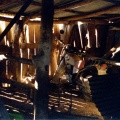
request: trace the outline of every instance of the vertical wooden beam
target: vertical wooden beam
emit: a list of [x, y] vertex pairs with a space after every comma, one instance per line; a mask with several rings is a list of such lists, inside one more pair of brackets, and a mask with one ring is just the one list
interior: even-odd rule
[[[29, 37], [30, 35], [29, 40], [30, 44], [34, 44], [35, 39], [34, 41], [35, 37], [35, 25], [29, 25]], [[29, 66], [29, 74], [31, 75], [35, 75], [35, 67], [33, 66]], [[30, 48], [30, 53], [29, 58], [31, 59], [34, 54], [34, 49], [37, 49], [35, 48], [31, 49]], [[39, 30], [38, 32], [40, 33]]]
[[89, 23], [88, 26], [88, 30], [89, 34], [87, 35], [90, 36], [86, 38], [90, 41], [89, 42], [90, 46], [89, 44], [90, 48], [88, 46], [87, 52], [93, 56], [98, 56], [98, 51], [97, 53], [98, 49], [96, 49], [96, 42], [95, 29], [95, 24], [93, 24]]
[[[20, 31], [22, 32], [22, 38], [21, 45], [23, 42], [23, 44], [28, 42], [29, 41], [29, 37], [27, 35], [29, 34], [27, 33], [29, 30], [28, 26], [23, 25], [24, 30]], [[24, 78], [25, 77], [29, 74], [28, 65], [24, 64], [22, 64], [22, 68], [21, 69], [22, 71], [21, 78]], [[22, 56], [23, 58], [27, 58], [28, 60], [28, 48], [26, 47], [25, 46], [22, 50]], [[22, 80], [23, 79], [21, 79], [21, 80]]]
[[[14, 44], [14, 47], [12, 55], [16, 57], [20, 58], [20, 53], [19, 40], [22, 29], [23, 28], [19, 26], [23, 26], [23, 25], [22, 21], [19, 21], [15, 26], [14, 30], [15, 28], [14, 33], [15, 31], [13, 46]], [[19, 81], [20, 81], [20, 75], [21, 67], [21, 63], [15, 63], [13, 67], [13, 69], [11, 69], [11, 70], [13, 74], [13, 79]]]
[[58, 48], [59, 45], [58, 45], [56, 40], [55, 39], [56, 36], [58, 38], [60, 33], [58, 27], [58, 25], [54, 25], [54, 30], [52, 43], [52, 47], [51, 56], [51, 60], [50, 65], [51, 75], [53, 75], [55, 71], [57, 66], [58, 52], [59, 51]]
[[36, 67], [36, 79], [38, 83], [38, 90], [36, 92], [36, 108], [35, 106], [36, 114], [36, 119], [48, 119], [48, 111], [49, 91], [50, 80], [49, 79], [49, 69], [50, 59], [52, 43], [52, 30], [53, 24], [54, 6], [54, 0], [42, 0], [42, 5], [41, 18], [40, 35], [40, 40], [38, 46], [39, 50], [37, 55], [33, 57], [33, 62]]
[[6, 28], [2, 33], [0, 36], [0, 43], [4, 37], [8, 32], [14, 24], [17, 20], [18, 21], [21, 15], [27, 8], [32, 2], [34, 0], [27, 0], [26, 2], [21, 8], [15, 16], [11, 21]]
[[108, 33], [105, 34], [107, 34], [106, 45], [106, 51], [104, 52], [108, 52], [112, 47], [115, 47], [115, 39], [116, 31], [114, 30], [108, 30]]
[[[99, 49], [98, 54], [99, 52], [99, 57], [101, 57], [105, 54], [106, 50], [105, 52], [106, 48], [107, 42], [107, 37], [108, 33], [107, 35], [108, 31], [108, 26], [97, 26], [98, 35]], [[109, 38], [109, 40], [110, 40], [110, 39]]]

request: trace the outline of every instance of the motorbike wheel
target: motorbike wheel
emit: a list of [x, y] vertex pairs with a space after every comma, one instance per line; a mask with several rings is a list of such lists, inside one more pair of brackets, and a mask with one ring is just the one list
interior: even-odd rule
[[79, 87], [79, 91], [82, 92], [83, 99], [86, 101], [90, 101], [88, 102], [92, 101], [92, 97], [90, 87], [88, 78], [89, 79], [91, 77], [93, 77], [97, 75], [97, 69], [94, 67], [90, 67], [92, 68], [87, 69], [80, 74], [79, 75], [77, 83]]

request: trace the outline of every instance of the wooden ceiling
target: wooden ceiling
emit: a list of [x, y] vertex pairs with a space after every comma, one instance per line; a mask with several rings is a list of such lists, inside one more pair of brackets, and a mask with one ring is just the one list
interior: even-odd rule
[[[62, 22], [77, 21], [79, 20], [84, 21], [89, 21], [102, 23], [104, 22], [105, 23], [119, 23], [120, 19], [120, 0], [54, 0], [54, 21], [64, 21]], [[28, 0], [0, 0], [0, 19], [3, 20], [4, 20], [3, 14], [11, 15], [15, 16], [17, 13], [26, 2], [28, 2]], [[32, 0], [31, 4], [27, 7], [27, 8], [22, 14], [23, 17], [31, 18], [40, 17], [41, 13], [41, 1], [43, 0]]]

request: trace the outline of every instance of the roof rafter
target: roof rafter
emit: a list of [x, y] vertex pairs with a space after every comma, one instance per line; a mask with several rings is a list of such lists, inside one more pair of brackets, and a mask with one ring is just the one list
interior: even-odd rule
[[6, 28], [2, 33], [0, 36], [0, 40], [1, 42], [4, 37], [15, 23], [18, 19], [19, 21], [19, 19], [21, 15], [27, 8], [31, 3], [33, 0], [30, 0], [26, 2], [17, 13], [13, 19], [11, 21]]
[[76, 3], [65, 6], [61, 7], [55, 7], [55, 13], [58, 12], [68, 9], [74, 8], [80, 6], [91, 3], [91, 2], [95, 2], [97, 0], [82, 0], [84, 1], [76, 2]]
[[88, 18], [91, 19], [89, 18], [94, 17], [105, 14], [108, 14], [116, 10], [120, 10], [120, 6], [113, 6], [115, 7], [111, 7], [105, 10], [102, 10], [88, 14], [89, 15], [78, 16], [74, 17], [76, 16], [70, 18], [64, 19], [69, 21], [74, 20], [80, 20]]

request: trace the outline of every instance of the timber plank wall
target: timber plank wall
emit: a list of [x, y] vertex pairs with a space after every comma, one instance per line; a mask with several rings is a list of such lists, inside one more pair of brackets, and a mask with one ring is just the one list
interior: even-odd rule
[[[68, 24], [54, 24], [53, 32], [52, 49], [51, 56], [50, 71], [49, 75], [53, 75], [56, 69], [58, 62], [59, 64], [60, 53], [62, 46], [59, 42], [55, 40], [55, 37], [59, 38], [57, 39], [62, 39], [66, 44], [68, 43], [79, 49], [84, 51], [87, 48], [89, 48], [88, 51], [91, 55], [100, 57], [112, 47], [117, 43], [117, 42], [113, 44], [113, 43], [115, 36], [115, 31], [109, 31], [108, 27], [104, 26], [97, 26], [94, 24], [86, 23], [78, 24], [78, 22], [71, 22]], [[40, 24], [31, 24], [33, 23], [22, 25], [22, 22], [18, 22], [18, 23], [14, 25], [3, 39], [1, 43], [0, 44], [0, 54], [5, 54], [12, 55], [17, 57], [31, 59], [34, 54], [35, 56], [38, 50], [38, 45], [40, 37]], [[35, 67], [30, 65], [25, 64], [12, 61], [8, 60], [5, 60], [1, 61], [3, 69], [1, 67], [2, 71], [0, 76], [5, 77], [8, 79], [12, 79], [23, 82], [23, 78], [29, 75], [33, 76], [34, 74], [35, 76]], [[5, 28], [8, 24], [8, 22], [2, 21], [0, 21], [0, 34], [2, 33]], [[62, 29], [64, 30], [64, 34], [60, 34], [60, 33], [61, 28]]]

